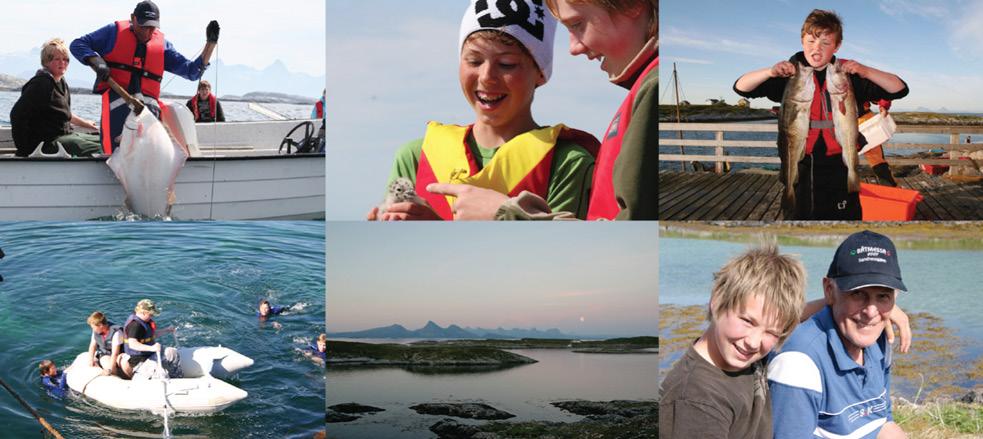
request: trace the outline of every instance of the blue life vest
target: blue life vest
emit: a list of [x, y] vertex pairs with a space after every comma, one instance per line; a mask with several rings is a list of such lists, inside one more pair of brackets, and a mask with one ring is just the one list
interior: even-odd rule
[[145, 338], [136, 340], [143, 345], [153, 345], [155, 342], [155, 336], [156, 324], [152, 319], [149, 323], [142, 320], [134, 314], [131, 314], [126, 321], [123, 331], [124, 345], [124, 352], [132, 357], [143, 358], [148, 358], [155, 354], [152, 352], [145, 352], [133, 350], [129, 346], [125, 328], [129, 326], [130, 323], [134, 321], [138, 322], [149, 335]]
[[[117, 331], [122, 331], [122, 328], [107, 321], [109, 327], [107, 334], [103, 336], [97, 333], [93, 332], [93, 336], [96, 341], [97, 355], [112, 355], [112, 341], [113, 337]], [[125, 334], [121, 334], [121, 338], [125, 340]]]

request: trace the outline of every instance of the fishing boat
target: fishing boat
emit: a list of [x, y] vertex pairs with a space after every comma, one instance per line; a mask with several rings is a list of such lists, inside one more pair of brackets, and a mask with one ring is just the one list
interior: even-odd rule
[[181, 360], [182, 378], [168, 379], [155, 378], [126, 380], [116, 376], [102, 374], [102, 369], [91, 365], [88, 352], [81, 352], [65, 371], [68, 386], [73, 390], [114, 409], [161, 411], [192, 414], [204, 414], [215, 413], [248, 396], [247, 392], [219, 379], [229, 377], [238, 371], [252, 365], [253, 360], [230, 349], [220, 346], [214, 347], [182, 348], [178, 350]]
[[[313, 135], [320, 120], [273, 120], [254, 122], [203, 123], [196, 125], [199, 153], [192, 154], [178, 175], [175, 186], [176, 201], [171, 210], [171, 217], [178, 220], [323, 219], [325, 214], [325, 153], [296, 153], [295, 146]], [[106, 157], [84, 158], [44, 157], [14, 158], [15, 149], [9, 127], [0, 127], [0, 220], [70, 220], [105, 219], [121, 216], [126, 193], [106, 163]]]

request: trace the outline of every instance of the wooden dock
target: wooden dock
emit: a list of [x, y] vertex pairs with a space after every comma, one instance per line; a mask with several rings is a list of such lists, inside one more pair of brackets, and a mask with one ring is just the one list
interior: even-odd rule
[[[725, 220], [732, 221], [774, 221], [783, 219], [780, 205], [783, 186], [778, 180], [777, 174], [753, 173], [728, 173], [661, 171], [659, 177], [659, 220], [684, 221], [690, 220], [709, 221]], [[920, 173], [909, 177], [895, 177], [900, 187], [919, 191], [925, 199], [917, 205], [914, 220], [942, 221], [963, 220], [983, 220], [983, 183], [956, 183], [941, 177]], [[865, 178], [866, 183], [878, 184], [873, 176]]]

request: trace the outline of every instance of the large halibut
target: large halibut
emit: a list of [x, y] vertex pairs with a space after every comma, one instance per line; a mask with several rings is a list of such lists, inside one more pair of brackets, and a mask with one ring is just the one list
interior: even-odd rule
[[174, 185], [178, 173], [183, 166], [188, 156], [182, 147], [174, 143], [161, 122], [147, 109], [137, 115], [130, 113], [125, 122], [119, 147], [106, 162], [123, 186], [126, 194], [126, 203], [131, 211], [145, 217], [168, 217], [174, 200]]
[[841, 147], [843, 161], [848, 171], [847, 183], [849, 192], [860, 192], [860, 183], [857, 171], [858, 153], [857, 149], [859, 132], [856, 98], [848, 74], [842, 70], [838, 62], [828, 65], [826, 79], [826, 87], [830, 97], [835, 138]]
[[782, 200], [782, 207], [785, 214], [784, 218], [788, 220], [794, 217], [796, 200], [794, 187], [798, 180], [798, 164], [804, 157], [807, 137], [809, 129], [810, 108], [815, 91], [815, 83], [813, 79], [813, 70], [810, 66], [796, 62], [796, 72], [788, 81], [785, 88], [779, 113], [778, 136], [777, 144], [781, 163], [780, 179], [785, 187]]

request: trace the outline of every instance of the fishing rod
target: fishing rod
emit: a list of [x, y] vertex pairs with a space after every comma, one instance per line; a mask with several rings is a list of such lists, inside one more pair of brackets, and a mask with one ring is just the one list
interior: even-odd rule
[[42, 417], [25, 401], [2, 379], [0, 379], [0, 386], [4, 387], [19, 403], [29, 411], [50, 434], [57, 439], [64, 439], [56, 429], [52, 426]]

